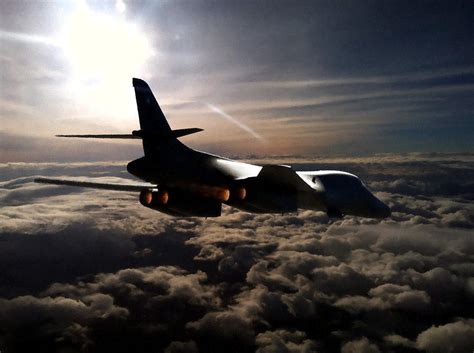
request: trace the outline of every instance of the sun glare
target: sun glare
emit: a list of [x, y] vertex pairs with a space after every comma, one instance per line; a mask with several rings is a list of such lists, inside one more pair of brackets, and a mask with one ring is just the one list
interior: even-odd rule
[[[106, 14], [96, 12], [83, 3], [75, 10], [67, 20], [63, 34], [62, 47], [71, 66], [71, 74], [70, 87], [78, 99], [86, 101], [91, 105], [110, 108], [111, 104], [116, 106], [121, 104], [120, 100], [124, 92], [119, 92], [120, 87], [128, 87], [132, 77], [138, 75], [145, 62], [154, 54], [145, 34], [135, 25], [127, 21], [124, 14], [126, 8], [123, 1], [118, 1], [116, 5], [116, 13]], [[125, 94], [129, 94], [128, 89]]]
[[64, 45], [67, 54], [78, 74], [85, 78], [97, 78], [119, 74], [124, 71], [128, 73], [134, 71], [148, 59], [152, 54], [151, 48], [144, 34], [139, 31], [136, 27], [126, 22], [123, 18], [94, 13], [86, 8], [82, 8], [74, 14], [69, 24]]

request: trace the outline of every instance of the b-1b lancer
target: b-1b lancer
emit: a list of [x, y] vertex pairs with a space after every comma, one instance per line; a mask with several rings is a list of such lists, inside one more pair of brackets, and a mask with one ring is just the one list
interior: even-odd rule
[[345, 215], [350, 215], [373, 218], [384, 218], [390, 216], [390, 208], [372, 194], [357, 176], [346, 172], [325, 170], [315, 171], [296, 171], [286, 165], [253, 165], [194, 150], [181, 143], [177, 138], [203, 130], [196, 128], [172, 130], [167, 121], [148, 84], [142, 80], [134, 77], [133, 81], [141, 130], [133, 130], [132, 134], [106, 135], [57, 135], [62, 137], [95, 138], [142, 139], [144, 156], [127, 164], [128, 172], [150, 184], [146, 185], [127, 185], [44, 178], [38, 178], [34, 181], [41, 183], [135, 192], [139, 193], [139, 201], [144, 206], [174, 216], [216, 217], [221, 215], [222, 203], [248, 212], [259, 213], [288, 213], [303, 209], [322, 211], [326, 212], [330, 218], [339, 218]]

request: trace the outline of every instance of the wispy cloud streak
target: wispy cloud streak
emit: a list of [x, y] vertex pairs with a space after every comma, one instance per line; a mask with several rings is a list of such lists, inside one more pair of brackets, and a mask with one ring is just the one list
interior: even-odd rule
[[34, 34], [30, 34], [0, 30], [0, 40], [6, 40], [26, 43], [31, 44], [40, 44], [58, 47], [60, 45], [58, 41], [53, 38], [46, 36], [38, 35]]
[[212, 104], [206, 103], [209, 109], [210, 109], [221, 116], [222, 117], [231, 122], [257, 139], [261, 141], [264, 141], [263, 137], [253, 130], [253, 129], [239, 121]]

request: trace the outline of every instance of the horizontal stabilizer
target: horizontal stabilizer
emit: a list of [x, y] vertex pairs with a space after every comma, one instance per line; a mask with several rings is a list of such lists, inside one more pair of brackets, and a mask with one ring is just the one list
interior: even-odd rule
[[176, 138], [192, 134], [203, 131], [203, 129], [199, 128], [188, 128], [184, 129], [180, 129], [172, 130], [171, 135], [172, 133], [172, 136], [176, 137]]
[[79, 138], [87, 138], [110, 139], [142, 139], [146, 138], [155, 139], [171, 138], [169, 137], [177, 138], [188, 135], [203, 131], [203, 129], [197, 128], [185, 128], [162, 132], [149, 132], [142, 130], [137, 130], [130, 134], [92, 134], [76, 135], [78, 134], [70, 135], [56, 135], [56, 137]]
[[169, 132], [165, 131], [151, 132], [143, 130], [133, 131], [132, 135], [142, 138], [151, 138], [149, 139], [158, 138], [167, 138], [171, 137], [176, 138], [196, 133], [202, 131], [203, 131], [203, 129], [197, 128], [186, 128], [184, 129], [178, 129], [169, 131]]
[[134, 134], [88, 134], [84, 135], [56, 135], [56, 137], [80, 138], [90, 138], [109, 139], [141, 139], [141, 137], [133, 135]]
[[153, 185], [127, 184], [101, 183], [82, 181], [62, 179], [40, 178], [35, 178], [34, 182], [38, 183], [58, 185], [62, 185], [71, 186], [101, 189], [118, 191], [122, 191], [139, 192], [143, 190], [148, 190], [157, 188]]

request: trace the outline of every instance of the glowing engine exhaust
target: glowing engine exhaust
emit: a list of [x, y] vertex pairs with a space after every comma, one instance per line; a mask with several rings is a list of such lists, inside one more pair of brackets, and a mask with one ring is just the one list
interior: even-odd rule
[[232, 195], [234, 199], [241, 201], [242, 201], [246, 198], [247, 194], [247, 192], [245, 188], [244, 187], [240, 187], [234, 190]]
[[167, 204], [169, 199], [169, 195], [167, 191], [159, 191], [143, 190], [140, 194], [140, 203], [145, 206], [151, 206], [152, 204], [159, 205], [165, 205]]
[[[245, 199], [247, 195], [247, 190], [243, 187], [239, 187], [235, 189], [229, 190], [228, 188], [216, 187], [201, 187], [195, 190], [196, 194], [203, 197], [221, 202], [226, 202], [230, 200], [241, 201]], [[169, 199], [169, 195], [168, 191], [163, 191], [143, 190], [140, 194], [140, 203], [144, 206], [152, 208], [156, 206], [163, 206], [168, 204]]]

